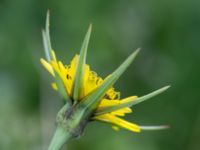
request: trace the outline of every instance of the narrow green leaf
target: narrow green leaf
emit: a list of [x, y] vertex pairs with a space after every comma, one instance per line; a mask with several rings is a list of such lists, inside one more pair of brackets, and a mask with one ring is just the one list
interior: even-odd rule
[[100, 115], [114, 111], [118, 110], [125, 107], [130, 107], [137, 104], [149, 99], [157, 95], [162, 93], [167, 90], [170, 86], [166, 86], [153, 92], [144, 96], [138, 98], [126, 103], [118, 104], [119, 105], [105, 107], [101, 109], [97, 112], [96, 111], [95, 115]]
[[157, 126], [140, 126], [141, 130], [149, 130], [147, 131], [156, 130], [162, 130], [171, 128], [167, 125], [161, 125]]
[[84, 71], [84, 67], [86, 62], [86, 58], [88, 46], [91, 33], [92, 27], [92, 25], [90, 25], [88, 30], [85, 36], [80, 52], [80, 54], [77, 66], [75, 77], [75, 81], [73, 87], [73, 98], [74, 100], [78, 100], [82, 91], [81, 92], [83, 84]]
[[112, 87], [113, 85], [122, 74], [127, 68], [135, 58], [139, 51], [139, 49], [138, 49], [130, 55], [114, 72], [107, 78], [104, 81], [100, 87], [98, 88], [88, 96], [81, 101], [81, 106], [82, 104], [84, 108], [85, 107], [91, 109], [95, 109], [97, 105], [103, 97], [108, 89]]

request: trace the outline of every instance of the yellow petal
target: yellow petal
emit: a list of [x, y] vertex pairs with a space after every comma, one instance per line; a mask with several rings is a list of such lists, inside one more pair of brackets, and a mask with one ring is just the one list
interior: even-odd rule
[[60, 75], [60, 73], [57, 61], [52, 61], [50, 62], [52, 67], [54, 68], [52, 69]]
[[112, 129], [116, 131], [119, 131], [119, 127], [115, 126], [112, 126]]
[[99, 105], [98, 104], [98, 109], [103, 107], [107, 107], [119, 104], [121, 104], [120, 100], [112, 100], [108, 99], [105, 99], [101, 100], [101, 101]]
[[121, 100], [121, 104], [133, 101], [139, 97], [135, 96], [131, 96], [126, 98], [125, 98]]
[[58, 90], [58, 88], [56, 84], [57, 83], [52, 83], [51, 85], [54, 90]]
[[131, 113], [132, 112], [131, 108], [125, 107], [127, 108], [124, 108], [111, 112], [112, 115], [119, 116], [125, 116], [126, 113]]
[[126, 103], [130, 101], [134, 101], [137, 97], [138, 96], [131, 96], [120, 100], [118, 99], [113, 100], [107, 99], [103, 99], [98, 106], [97, 110], [95, 111], [99, 111], [105, 107], [109, 107], [114, 106], [121, 104]]
[[140, 130], [141, 130], [139, 126], [133, 123], [131, 123], [115, 116], [111, 114], [103, 114], [105, 115], [95, 116], [94, 119], [105, 122], [112, 123], [112, 124], [117, 126], [120, 127], [121, 127], [134, 132], [140, 132]]
[[85, 65], [85, 69], [84, 82], [84, 88], [83, 86], [84, 95], [82, 96], [87, 96], [89, 94], [102, 84], [103, 80], [103, 79], [98, 76], [96, 72], [90, 70], [90, 67], [87, 65]]
[[45, 67], [48, 72], [54, 76], [55, 76], [53, 69], [50, 63], [49, 63], [45, 60], [42, 58], [40, 60], [41, 64]]
[[115, 91], [114, 88], [110, 88], [106, 93], [106, 98], [112, 100], [116, 99], [120, 99], [120, 93]]
[[55, 53], [53, 50], [51, 50], [51, 54], [52, 58], [53, 61], [57, 61]]
[[65, 77], [66, 77], [66, 84], [67, 90], [70, 96], [72, 95], [72, 89], [75, 77], [76, 67], [77, 67], [78, 57], [80, 56], [76, 55], [75, 56], [70, 63], [70, 65], [66, 66], [66, 70], [67, 69]]

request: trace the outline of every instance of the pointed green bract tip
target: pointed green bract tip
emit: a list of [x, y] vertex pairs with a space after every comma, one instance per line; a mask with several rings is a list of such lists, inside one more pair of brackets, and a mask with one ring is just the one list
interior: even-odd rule
[[163, 86], [164, 90], [166, 90], [172, 86], [170, 85], [164, 87]]
[[46, 19], [46, 29], [47, 29], [49, 25], [50, 15], [50, 10], [47, 10]]
[[92, 29], [92, 23], [89, 24], [88, 33], [91, 33]]
[[138, 48], [128, 57], [132, 57], [133, 60], [136, 56], [137, 56], [141, 49], [142, 48]]
[[111, 74], [112, 78], [115, 78], [117, 80], [121, 75], [128, 67], [129, 65], [130, 67], [130, 65], [136, 57], [140, 50], [140, 48], [136, 49], [122, 64]]
[[49, 29], [50, 23], [50, 12], [48, 9], [47, 13], [46, 18], [45, 30], [42, 30], [43, 43], [46, 57], [46, 58], [49, 62], [52, 58], [51, 50], [52, 50], [51, 42], [50, 37], [50, 33]]
[[149, 130], [147, 131], [156, 130], [163, 130], [168, 129], [171, 127], [167, 125], [160, 125], [158, 126], [140, 126], [140, 129], [143, 130]]
[[141, 48], [138, 48], [133, 52], [137, 55], [141, 50]]
[[144, 96], [138, 98], [134, 101], [132, 102], [132, 106], [142, 102], [151, 98], [157, 95], [162, 93], [167, 90], [170, 86], [166, 86], [164, 87], [159, 89], [151, 93]]
[[48, 9], [46, 19], [46, 25], [45, 32], [46, 30], [45, 34], [46, 32], [46, 38], [48, 49], [48, 50], [51, 56], [52, 45], [51, 47], [51, 41], [49, 27], [50, 29], [50, 12]]

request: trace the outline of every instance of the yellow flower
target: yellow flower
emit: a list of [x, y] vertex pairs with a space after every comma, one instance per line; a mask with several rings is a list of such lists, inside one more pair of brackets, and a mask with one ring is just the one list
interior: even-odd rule
[[[126, 113], [130, 113], [132, 112], [131, 108], [127, 107], [121, 108], [117, 110], [107, 113], [98, 116], [98, 112], [104, 108], [110, 106], [114, 106], [120, 104], [122, 104], [129, 101], [132, 101], [138, 97], [136, 96], [132, 96], [124, 99], [120, 99], [120, 93], [115, 91], [115, 90], [112, 86], [111, 88], [107, 90], [107, 91], [95, 110], [94, 115], [89, 119], [96, 120], [110, 123], [114, 125], [114, 129], [118, 129], [118, 127], [120, 127], [136, 132], [140, 132], [140, 128], [137, 124], [131, 123], [120, 118], [120, 117], [125, 116]], [[40, 60], [42, 64], [53, 77], [55, 77], [55, 73], [57, 73], [62, 80], [66, 92], [74, 104], [75, 100], [73, 100], [73, 86], [75, 78], [76, 70], [78, 62], [79, 55], [75, 55], [75, 57], [74, 57], [69, 65], [63, 65], [62, 61], [57, 61], [54, 51], [51, 51], [53, 58], [50, 62], [48, 62], [43, 59]], [[82, 91], [78, 101], [81, 101], [102, 84], [104, 80], [100, 77], [97, 74], [97, 73], [91, 70], [89, 65], [85, 64], [84, 67], [85, 73], [84, 71], [83, 84]], [[55, 82], [52, 85], [53, 89], [58, 90], [58, 88]]]
[[[49, 32], [49, 19], [47, 15], [46, 29], [43, 33], [43, 38], [46, 55], [47, 60], [41, 58], [41, 63], [51, 75], [56, 79], [52, 84], [53, 89], [57, 90], [66, 101], [67, 108], [61, 109], [61, 113], [58, 113], [58, 118], [62, 118], [60, 124], [64, 124], [65, 127], [67, 122], [62, 120], [69, 120], [69, 125], [71, 121], [72, 126], [68, 125], [67, 124], [68, 130], [73, 130], [75, 131], [74, 135], [79, 135], [80, 134], [77, 129], [81, 131], [85, 124], [90, 120], [96, 120], [106, 122], [112, 124], [113, 129], [117, 130], [120, 128], [124, 128], [134, 132], [139, 132], [143, 129], [161, 129], [166, 127], [161, 126], [155, 127], [157, 126], [148, 127], [140, 126], [122, 119], [121, 117], [125, 116], [125, 114], [133, 112], [130, 107], [163, 92], [170, 87], [167, 86], [142, 97], [132, 96], [122, 99], [120, 97], [120, 92], [115, 91], [113, 85], [134, 59], [139, 51], [139, 49], [130, 55], [113, 73], [109, 75], [104, 79], [98, 76], [97, 73], [91, 70], [89, 65], [86, 62], [86, 57], [89, 40], [91, 32], [91, 26], [90, 26], [86, 35], [79, 55], [75, 55], [69, 65], [64, 65], [61, 61], [57, 60], [55, 53], [51, 47]], [[69, 113], [69, 115], [65, 114]]]
[[128, 67], [135, 58], [139, 51], [139, 48], [134, 52], [112, 73], [105, 78], [104, 79], [98, 76], [96, 72], [92, 71], [86, 61], [87, 50], [91, 32], [91, 24], [88, 30], [84, 39], [79, 55], [75, 55], [69, 65], [64, 65], [61, 61], [57, 60], [55, 53], [52, 49], [50, 40], [49, 29], [49, 13], [47, 13], [46, 25], [46, 29], [42, 31], [45, 51], [46, 56], [46, 60], [42, 58], [41, 63], [52, 76], [54, 79], [52, 86], [53, 89], [59, 92], [63, 99], [66, 100], [66, 104], [59, 110], [56, 120], [57, 124], [57, 128], [51, 143], [48, 150], [57, 150], [61, 148], [63, 144], [71, 138], [77, 137], [81, 135], [85, 127], [89, 121], [94, 120], [101, 121], [112, 124], [112, 128], [115, 130], [122, 128], [135, 132], [139, 132], [142, 130], [152, 130], [163, 129], [168, 126], [140, 126], [122, 119], [127, 113], [131, 113], [132, 111], [130, 107], [153, 97], [165, 91], [169, 86], [164, 87], [149, 94], [145, 95], [141, 97], [133, 96], [121, 99], [120, 96], [120, 92], [115, 91], [113, 85]]

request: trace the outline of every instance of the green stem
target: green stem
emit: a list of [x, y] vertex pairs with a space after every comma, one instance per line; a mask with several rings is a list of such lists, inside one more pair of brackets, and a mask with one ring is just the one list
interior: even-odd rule
[[57, 129], [56, 130], [53, 138], [49, 146], [48, 150], [60, 150], [65, 143], [66, 142], [71, 138], [71, 135], [65, 130], [60, 126], [58, 125]]

